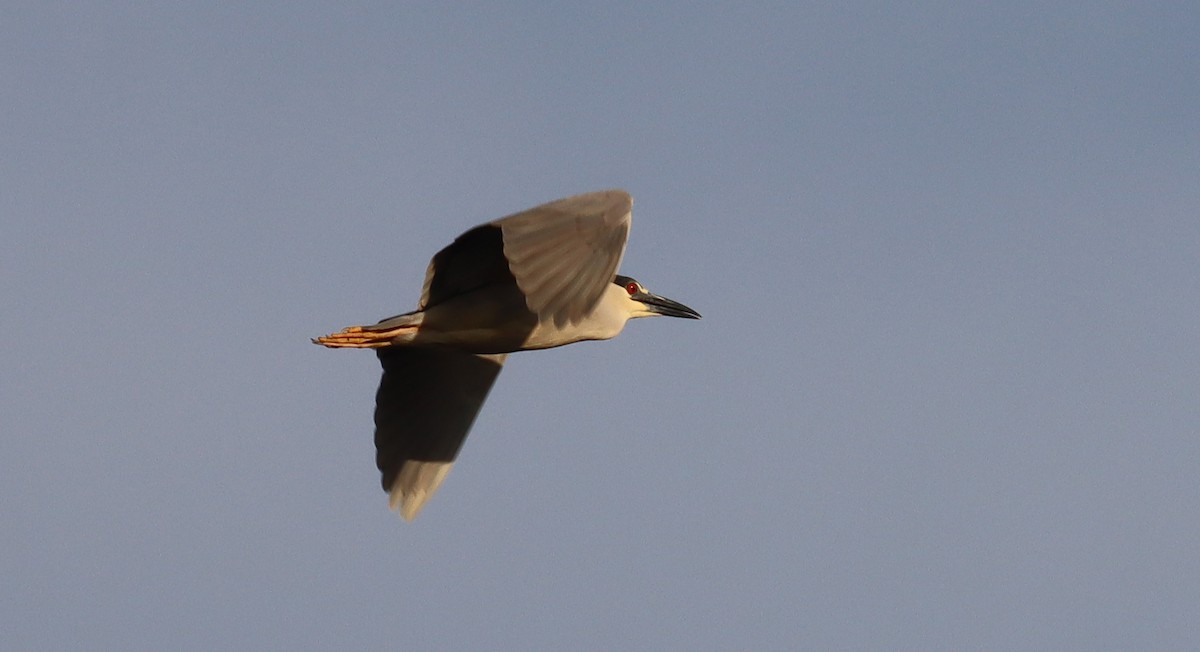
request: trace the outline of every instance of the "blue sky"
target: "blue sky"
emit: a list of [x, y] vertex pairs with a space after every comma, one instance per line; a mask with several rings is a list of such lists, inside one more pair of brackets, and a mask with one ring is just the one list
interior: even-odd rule
[[[1200, 468], [1200, 298], [1200, 10], [1187, 3], [1090, 3], [1086, 5], [921, 3], [599, 6], [284, 3], [180, 5], [37, 3], [0, 8], [0, 328], [0, 517], [0, 641], [6, 649], [1163, 649], [1198, 648]], [[618, 339], [512, 357], [444, 487], [412, 525], [388, 512], [373, 463], [371, 414], [379, 367], [370, 353], [315, 348], [307, 338], [413, 308], [429, 256], [468, 227], [563, 195], [618, 186], [635, 195], [634, 227], [622, 270], [655, 291], [695, 307], [705, 319], [634, 321]]]

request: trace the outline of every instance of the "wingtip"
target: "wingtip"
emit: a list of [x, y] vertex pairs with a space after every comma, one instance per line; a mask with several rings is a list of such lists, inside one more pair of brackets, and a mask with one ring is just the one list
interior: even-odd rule
[[453, 462], [439, 462], [409, 461], [403, 467], [397, 477], [389, 494], [389, 508], [397, 512], [407, 522], [413, 521], [440, 486], [452, 466]]
[[398, 489], [394, 489], [389, 495], [389, 508], [394, 511], [406, 522], [411, 522], [415, 519], [422, 509], [428, 496], [406, 495]]

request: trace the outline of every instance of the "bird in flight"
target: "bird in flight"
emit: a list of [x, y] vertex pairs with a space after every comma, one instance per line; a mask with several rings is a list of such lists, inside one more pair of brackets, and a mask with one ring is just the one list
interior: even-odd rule
[[370, 325], [353, 326], [311, 341], [329, 348], [374, 348], [384, 370], [376, 396], [375, 423], [376, 460], [391, 507], [407, 521], [415, 518], [446, 477], [509, 352], [550, 348], [587, 340], [610, 339], [620, 333], [628, 319], [655, 316], [699, 319], [701, 315], [687, 306], [650, 292], [635, 279], [617, 274], [631, 226], [632, 197], [622, 190], [605, 190], [561, 199], [477, 226], [437, 253], [429, 263], [417, 309]]

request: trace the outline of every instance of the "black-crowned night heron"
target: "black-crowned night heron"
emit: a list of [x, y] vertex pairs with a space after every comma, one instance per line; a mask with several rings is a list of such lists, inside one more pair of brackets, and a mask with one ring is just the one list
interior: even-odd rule
[[375, 348], [384, 369], [375, 408], [377, 463], [391, 504], [407, 521], [415, 518], [446, 476], [509, 352], [550, 348], [576, 342], [614, 338], [632, 317], [667, 316], [697, 319], [701, 316], [689, 307], [651, 293], [633, 278], [617, 275], [631, 225], [632, 196], [622, 190], [606, 190], [558, 200], [472, 228], [435, 255], [429, 265], [417, 310], [365, 326], [354, 326], [312, 341], [330, 348]]

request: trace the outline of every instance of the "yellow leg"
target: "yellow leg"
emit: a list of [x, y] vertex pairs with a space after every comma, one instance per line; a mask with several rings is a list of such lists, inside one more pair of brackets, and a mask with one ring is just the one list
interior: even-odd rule
[[371, 330], [362, 326], [352, 326], [344, 329], [340, 332], [313, 339], [312, 342], [330, 348], [381, 348], [391, 345], [396, 337], [407, 332], [415, 331], [415, 326], [405, 326], [384, 331]]

